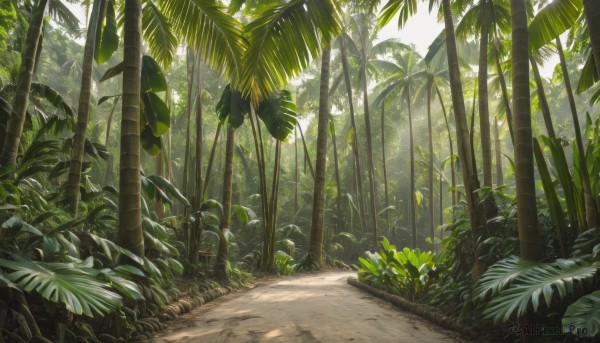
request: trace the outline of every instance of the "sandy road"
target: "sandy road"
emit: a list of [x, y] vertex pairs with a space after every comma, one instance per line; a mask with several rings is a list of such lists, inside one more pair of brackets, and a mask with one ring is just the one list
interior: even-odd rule
[[329, 272], [318, 274], [308, 274], [287, 278], [283, 278], [257, 287], [249, 291], [226, 296], [199, 308], [183, 316], [169, 329], [153, 340], [157, 343], [170, 342], [200, 342], [204, 343], [221, 342], [348, 342], [417, 342], [422, 343], [459, 342], [455, 334], [447, 332], [416, 316], [402, 312], [384, 302], [369, 295], [347, 284], [346, 279], [355, 273], [345, 272]]

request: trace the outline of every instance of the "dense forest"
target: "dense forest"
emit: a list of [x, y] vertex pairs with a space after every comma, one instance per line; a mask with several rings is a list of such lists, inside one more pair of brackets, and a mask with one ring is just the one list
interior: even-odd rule
[[[385, 0], [228, 0], [0, 0], [0, 342], [67, 342], [141, 339], [146, 326], [191, 284], [205, 288], [243, 285], [257, 276], [352, 267], [361, 282], [421, 304], [431, 305], [453, 320], [469, 326], [489, 328], [490, 336], [503, 337], [510, 323], [538, 324], [561, 329], [557, 341], [594, 341], [600, 333], [600, 116], [600, 0]], [[381, 39], [380, 30], [393, 25], [400, 31], [418, 10], [436, 15], [443, 28], [425, 52], [397, 38]]]

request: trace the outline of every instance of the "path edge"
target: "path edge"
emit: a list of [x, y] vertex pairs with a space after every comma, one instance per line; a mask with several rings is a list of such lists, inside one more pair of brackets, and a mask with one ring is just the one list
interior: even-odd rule
[[457, 322], [451, 318], [442, 314], [435, 308], [422, 304], [414, 303], [399, 296], [388, 293], [361, 282], [356, 278], [352, 276], [347, 278], [347, 283], [357, 288], [381, 299], [401, 309], [421, 317], [445, 329], [454, 331], [466, 338], [476, 340], [481, 337], [481, 333], [477, 330], [466, 326]]

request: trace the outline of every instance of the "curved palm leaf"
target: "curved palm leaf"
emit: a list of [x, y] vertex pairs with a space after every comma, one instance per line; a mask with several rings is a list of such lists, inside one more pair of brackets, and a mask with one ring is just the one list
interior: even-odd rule
[[116, 310], [120, 306], [122, 298], [117, 294], [109, 290], [109, 285], [98, 280], [84, 268], [73, 263], [44, 263], [20, 258], [15, 261], [0, 259], [0, 266], [13, 271], [5, 276], [11, 281], [15, 283], [26, 292], [35, 292], [44, 298], [52, 302], [64, 304], [67, 310], [76, 314], [92, 317], [97, 314], [102, 316]]
[[[508, 289], [502, 291], [488, 303], [483, 313], [486, 318], [492, 318], [495, 323], [506, 322], [514, 316], [519, 319], [525, 314], [531, 305], [536, 312], [543, 300], [546, 306], [550, 307], [552, 300], [558, 295], [558, 299], [563, 299], [567, 296], [571, 296], [580, 288], [587, 284], [592, 283], [599, 266], [599, 263], [592, 264], [581, 259], [573, 259], [565, 260], [559, 259], [552, 263], [538, 265], [525, 271], [517, 271], [516, 277]], [[511, 271], [510, 264], [507, 273], [511, 275]], [[495, 270], [502, 271], [501, 267]]]
[[231, 88], [231, 85], [227, 85], [224, 90], [220, 99], [216, 106], [216, 112], [221, 123], [227, 123], [229, 127], [236, 129], [242, 125], [245, 117], [250, 111], [250, 102], [242, 96], [241, 92]]
[[175, 55], [177, 48], [177, 39], [174, 34], [168, 20], [165, 16], [159, 9], [154, 2], [150, 0], [146, 0], [143, 4], [142, 13], [142, 29], [144, 39], [148, 44], [152, 55], [160, 62], [163, 67], [170, 65]]
[[257, 112], [258, 116], [264, 123], [271, 135], [278, 140], [282, 141], [286, 140], [293, 131], [297, 123], [296, 105], [293, 103], [291, 95], [289, 91], [284, 90], [278, 93], [272, 94], [269, 98], [262, 101], [259, 105]]
[[96, 63], [101, 64], [108, 60], [118, 48], [119, 42], [119, 38], [117, 30], [117, 25], [115, 11], [113, 3], [111, 0], [102, 0], [102, 13], [96, 29], [94, 56]]
[[228, 8], [213, 0], [160, 0], [159, 8], [171, 24], [174, 32], [185, 40], [208, 65], [222, 75], [234, 80], [238, 79], [238, 74], [241, 69], [241, 57], [246, 46], [245, 42], [242, 38], [242, 24], [237, 20], [225, 12]]
[[261, 15], [247, 26], [246, 37], [249, 43], [248, 49], [244, 57], [244, 70], [242, 76], [240, 89], [245, 96], [249, 96], [254, 103], [258, 103], [262, 99], [281, 88], [290, 78], [299, 74], [320, 52], [322, 46], [328, 45], [333, 37], [338, 34], [341, 28], [340, 10], [336, 2], [329, 0], [293, 0], [286, 3], [268, 6]]
[[393, 18], [397, 14], [399, 14], [398, 23], [398, 28], [402, 28], [407, 22], [409, 17], [415, 14], [417, 10], [417, 0], [389, 0], [381, 11], [378, 19], [378, 23], [380, 27], [387, 25]]
[[579, 327], [581, 329], [585, 328], [587, 332], [585, 334], [591, 337], [597, 336], [600, 332], [600, 291], [596, 291], [577, 300], [568, 307], [562, 320], [563, 330], [564, 333], [581, 334], [585, 332], [576, 331]]
[[541, 9], [529, 25], [529, 38], [530, 52], [535, 51], [553, 40], [574, 25], [582, 12], [583, 5], [582, 0], [556, 0]]

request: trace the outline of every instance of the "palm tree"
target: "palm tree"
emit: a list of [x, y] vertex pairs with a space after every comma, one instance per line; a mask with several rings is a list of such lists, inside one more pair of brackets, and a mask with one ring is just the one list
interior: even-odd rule
[[323, 49], [321, 61], [321, 74], [317, 140], [317, 152], [313, 198], [313, 205], [311, 231], [309, 253], [309, 259], [320, 268], [323, 263], [323, 256], [322, 252], [323, 246], [324, 219], [325, 205], [326, 158], [327, 152], [328, 119], [329, 115], [329, 80], [330, 58], [331, 47], [329, 46]]
[[0, 156], [0, 167], [14, 168], [26, 117], [26, 113], [35, 65], [36, 57], [41, 49], [40, 38], [42, 33], [44, 17], [49, 0], [39, 0], [34, 5], [30, 20], [24, 49], [21, 58], [21, 64], [17, 84], [17, 89], [13, 105], [13, 111], [6, 126], [4, 142]]
[[142, 9], [141, 0], [133, 0], [125, 2], [124, 25], [124, 46], [123, 79], [120, 162], [119, 191], [119, 237], [122, 246], [137, 255], [144, 257], [144, 238], [142, 228], [141, 193], [140, 164], [140, 114], [141, 70], [142, 54], [141, 13]]
[[420, 57], [413, 49], [405, 53], [397, 52], [393, 54], [393, 62], [380, 60], [377, 64], [384, 68], [390, 73], [388, 78], [382, 84], [384, 88], [381, 93], [376, 102], [379, 103], [383, 101], [393, 92], [398, 92], [400, 96], [406, 103], [408, 113], [409, 133], [410, 177], [410, 192], [409, 196], [410, 202], [410, 221], [412, 233], [412, 245], [415, 249], [417, 240], [415, 195], [416, 191], [415, 181], [416, 177], [415, 171], [414, 142], [412, 111], [413, 94], [415, 94], [420, 79], [425, 78], [426, 74], [426, 70], [421, 67]]
[[541, 256], [540, 236], [537, 224], [537, 214], [535, 188], [533, 149], [531, 119], [529, 73], [529, 45], [526, 4], [525, 0], [511, 0], [512, 20], [512, 36], [513, 92], [515, 164], [516, 193], [517, 197], [517, 215], [521, 258], [537, 262]]
[[87, 34], [82, 67], [82, 75], [76, 128], [73, 143], [68, 178], [66, 186], [66, 196], [69, 202], [69, 209], [72, 215], [76, 217], [79, 204], [80, 194], [80, 186], [81, 174], [86, 136], [91, 95], [93, 64], [93, 60], [95, 52], [95, 45], [97, 29], [101, 8], [102, 1], [97, 0], [93, 2]]

